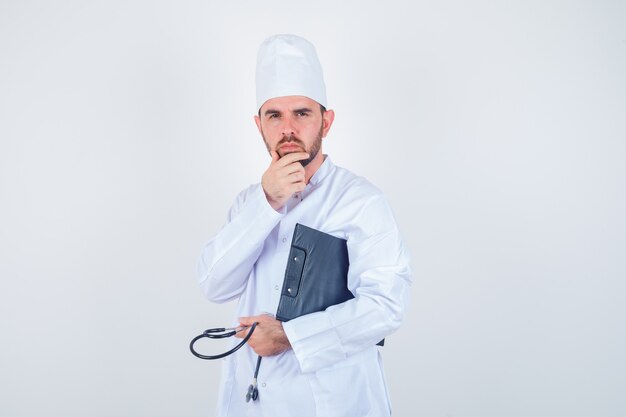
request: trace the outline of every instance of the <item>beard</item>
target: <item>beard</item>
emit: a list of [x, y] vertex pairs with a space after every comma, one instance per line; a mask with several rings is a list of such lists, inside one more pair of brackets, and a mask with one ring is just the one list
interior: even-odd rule
[[[292, 143], [298, 146], [305, 152], [309, 154], [309, 158], [298, 161], [305, 167], [316, 157], [319, 152], [321, 148], [322, 139], [323, 131], [323, 126], [321, 126], [319, 131], [316, 136], [315, 140], [309, 149], [307, 149], [303, 141], [297, 137], [293, 135], [285, 136], [278, 142], [276, 146], [277, 152], [281, 158], [286, 155], [291, 153], [300, 152], [296, 150], [292, 151], [288, 151], [281, 154], [278, 150], [280, 147], [286, 143]], [[272, 151], [266, 139], [264, 134], [262, 134], [265, 143], [268, 151]]]

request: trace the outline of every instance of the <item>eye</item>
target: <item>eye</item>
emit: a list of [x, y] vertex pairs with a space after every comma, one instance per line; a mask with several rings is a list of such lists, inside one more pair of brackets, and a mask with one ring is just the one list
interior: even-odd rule
[[297, 112], [296, 115], [300, 117], [304, 117], [308, 116], [308, 112], [300, 111], [302, 112]]

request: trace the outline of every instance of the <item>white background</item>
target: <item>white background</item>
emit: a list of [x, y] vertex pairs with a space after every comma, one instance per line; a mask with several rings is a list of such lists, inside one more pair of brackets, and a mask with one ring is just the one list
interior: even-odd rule
[[387, 194], [412, 255], [415, 276], [411, 307], [403, 328], [389, 338], [383, 352], [396, 416], [441, 417], [563, 416], [624, 417], [626, 410], [626, 8], [624, 1], [314, 1], [20, 1], [0, 0], [0, 414], [4, 416], [212, 416], [220, 364], [196, 360], [187, 349], [189, 339], [203, 329], [229, 323], [235, 306], [206, 303], [195, 281], [195, 262], [204, 241], [218, 231], [238, 190], [259, 179], [269, 160], [254, 125], [254, 69], [257, 47], [268, 35], [292, 32], [315, 43], [326, 74], [329, 103], [338, 116], [324, 147], [336, 163], [368, 178]]

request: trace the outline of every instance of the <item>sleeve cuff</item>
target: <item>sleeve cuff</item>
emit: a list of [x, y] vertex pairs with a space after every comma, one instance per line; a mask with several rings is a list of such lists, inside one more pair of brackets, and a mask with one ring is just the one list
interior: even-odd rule
[[252, 192], [242, 211], [239, 214], [236, 222], [241, 225], [241, 228], [249, 241], [258, 242], [265, 239], [270, 230], [277, 224], [285, 214], [278, 212], [272, 208], [268, 202], [262, 187], [259, 183]]
[[300, 366], [302, 372], [313, 372], [338, 362], [348, 357], [342, 347], [341, 341], [332, 324], [330, 316], [325, 312], [318, 312], [299, 317], [288, 322], [283, 323], [283, 328], [285, 332]]

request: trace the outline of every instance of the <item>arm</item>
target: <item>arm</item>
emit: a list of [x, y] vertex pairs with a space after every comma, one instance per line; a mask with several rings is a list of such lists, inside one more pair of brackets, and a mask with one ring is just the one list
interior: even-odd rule
[[408, 255], [404, 247], [390, 209], [383, 195], [377, 195], [368, 202], [355, 220], [347, 226], [348, 248], [350, 258], [349, 287], [355, 295], [354, 299], [329, 308], [325, 311], [306, 315], [284, 323], [283, 327], [303, 372], [312, 372], [340, 361], [351, 355], [373, 346], [400, 326], [408, 300], [411, 281], [411, 274]]
[[203, 249], [197, 265], [198, 279], [200, 285], [207, 298], [211, 301], [219, 303], [228, 301], [238, 297], [244, 289], [251, 270], [261, 252], [265, 239], [283, 216], [269, 205], [262, 187], [258, 185], [251, 187], [240, 194], [229, 213], [228, 222], [217, 235], [207, 242]]
[[265, 240], [284, 215], [279, 211], [293, 193], [304, 189], [305, 171], [299, 161], [308, 157], [306, 153], [293, 153], [280, 158], [276, 152], [271, 151], [272, 161], [262, 177], [262, 185], [253, 186], [241, 193], [230, 211], [228, 221], [221, 231], [204, 246], [197, 267], [199, 283], [208, 299], [218, 303], [229, 301], [240, 296], [244, 289], [251, 270], [260, 255]]

